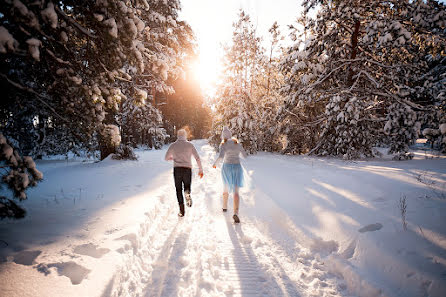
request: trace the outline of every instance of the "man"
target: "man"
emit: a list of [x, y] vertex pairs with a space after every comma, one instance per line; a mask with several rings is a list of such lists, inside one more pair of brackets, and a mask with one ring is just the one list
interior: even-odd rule
[[199, 167], [199, 175], [201, 179], [203, 176], [203, 171], [200, 158], [193, 144], [187, 141], [187, 131], [181, 128], [177, 133], [177, 141], [170, 145], [165, 156], [165, 161], [174, 160], [174, 178], [177, 198], [180, 210], [178, 216], [183, 217], [185, 213], [183, 194], [183, 184], [184, 186], [184, 193], [186, 197], [186, 202], [188, 207], [192, 207], [191, 190], [192, 166], [191, 157], [193, 155]]

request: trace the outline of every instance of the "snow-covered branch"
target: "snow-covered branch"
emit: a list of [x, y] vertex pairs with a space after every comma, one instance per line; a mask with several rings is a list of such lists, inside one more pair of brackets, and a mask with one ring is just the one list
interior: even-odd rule
[[[41, 103], [47, 107], [54, 115], [65, 122], [68, 122], [68, 120], [62, 116], [52, 107], [45, 101], [46, 100], [51, 101], [51, 98], [48, 97], [39, 93], [28, 87], [26, 87], [18, 83], [11, 80], [5, 75], [0, 73], [0, 76], [10, 83], [13, 86], [21, 90], [31, 93], [36, 96], [36, 99]], [[41, 100], [44, 99], [46, 99], [45, 100]]]

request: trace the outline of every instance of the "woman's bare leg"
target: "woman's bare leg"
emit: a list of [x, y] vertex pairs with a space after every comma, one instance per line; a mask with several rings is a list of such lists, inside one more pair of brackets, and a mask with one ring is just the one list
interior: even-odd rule
[[239, 209], [239, 204], [240, 200], [239, 193], [239, 188], [237, 187], [235, 187], [234, 192], [234, 214], [238, 215]]
[[223, 207], [221, 208], [226, 209], [227, 209], [228, 199], [229, 194], [228, 193], [228, 189], [225, 185], [223, 192]]

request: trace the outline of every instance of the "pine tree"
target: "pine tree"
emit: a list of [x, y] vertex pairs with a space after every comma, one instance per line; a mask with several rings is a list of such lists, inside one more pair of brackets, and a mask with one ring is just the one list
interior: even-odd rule
[[[370, 3], [355, 0], [330, 2], [313, 0], [304, 2], [306, 14], [302, 20], [305, 26], [306, 39], [304, 44], [297, 44], [291, 48], [283, 66], [288, 79], [284, 89], [287, 99], [282, 109], [282, 118], [295, 126], [289, 131], [292, 141], [290, 145], [300, 148], [302, 142], [311, 144], [303, 148], [322, 155], [340, 155], [346, 158], [353, 158], [372, 155], [372, 147], [380, 140], [389, 142], [392, 153], [396, 153], [398, 158], [406, 155], [408, 146], [417, 136], [418, 122], [413, 120], [413, 112], [425, 112], [429, 110], [415, 100], [413, 90], [414, 82], [425, 79], [424, 75], [429, 71], [427, 65], [423, 60], [423, 56], [428, 53], [441, 52], [445, 45], [444, 26], [444, 6], [436, 1], [374, 1]], [[317, 137], [315, 145], [309, 138], [309, 134], [294, 132], [312, 129]], [[308, 18], [308, 12], [318, 6], [316, 19]], [[405, 137], [386, 137], [384, 131], [401, 134]], [[437, 42], [430, 42], [433, 37]]]
[[216, 107], [216, 114], [213, 123], [210, 141], [214, 146], [218, 146], [220, 138], [220, 134], [223, 126], [228, 126], [231, 130], [234, 136], [240, 139], [244, 147], [248, 152], [252, 153], [258, 150], [258, 144], [257, 123], [259, 114], [257, 103], [254, 95], [256, 88], [255, 80], [260, 71], [261, 62], [263, 58], [263, 53], [260, 43], [260, 38], [256, 37], [256, 33], [251, 23], [249, 15], [241, 10], [239, 13], [238, 20], [233, 25], [234, 30], [232, 40], [232, 45], [225, 48], [225, 57], [224, 61], [225, 65], [223, 81], [218, 88], [216, 97], [213, 102]]
[[[144, 118], [145, 129], [154, 135], [156, 148], [162, 144], [166, 135], [160, 127], [161, 123], [159, 111], [149, 102], [134, 106], [128, 103], [141, 101], [141, 96], [153, 101], [155, 92], [174, 92], [168, 81], [183, 75], [183, 62], [191, 47], [193, 34], [187, 23], [178, 20], [179, 1], [138, 0], [134, 1], [102, 0], [75, 1], [71, 0], [45, 1], [13, 0], [1, 2], [0, 11], [0, 86], [4, 92], [0, 105], [0, 131], [17, 149], [17, 156], [26, 155], [37, 157], [47, 154], [64, 153], [77, 149], [101, 150], [101, 160], [118, 148], [121, 140], [121, 130], [128, 131], [132, 129], [120, 125], [136, 126], [132, 118], [126, 116], [133, 114]], [[139, 125], [135, 133], [144, 133]]]
[[[5, 135], [19, 142], [19, 148], [27, 154], [37, 156], [47, 153], [67, 151], [79, 146], [96, 149], [98, 141], [102, 142], [101, 136], [108, 125], [117, 125], [123, 102], [139, 96], [141, 90], [146, 91], [151, 99], [154, 92], [174, 92], [173, 88], [166, 83], [169, 77], [175, 78], [182, 75], [182, 62], [192, 35], [190, 26], [178, 20], [179, 1], [121, 1], [113, 0], [81, 1], [43, 1], [39, 2], [14, 0], [1, 5], [0, 30], [0, 43], [2, 88], [6, 90], [6, 98], [1, 104], [1, 128]], [[107, 155], [103, 150], [101, 159]]]
[[160, 111], [152, 106], [151, 102], [147, 102], [145, 98], [147, 94], [143, 91], [141, 91], [141, 97], [139, 102], [132, 102], [128, 99], [123, 102], [122, 107], [123, 112], [120, 115], [120, 125], [122, 128], [123, 143], [135, 147], [139, 145], [145, 145], [149, 147], [158, 149], [161, 148], [168, 136], [166, 130], [163, 126], [163, 119]]
[[[19, 155], [18, 151], [11, 146], [4, 135], [0, 133], [0, 161], [2, 170], [0, 187], [4, 183], [7, 187], [13, 193], [13, 197], [21, 201], [25, 200], [27, 198], [26, 191], [27, 188], [35, 186], [43, 178], [43, 174], [37, 170], [36, 166], [32, 158], [28, 156], [24, 157]], [[4, 196], [0, 196], [0, 219], [11, 218], [19, 219], [24, 217], [26, 212], [22, 207], [18, 205], [12, 200]]]
[[280, 42], [284, 39], [279, 29], [277, 22], [274, 22], [269, 31], [270, 35], [269, 50], [264, 55], [262, 61], [261, 68], [254, 80], [256, 86], [253, 94], [257, 103], [259, 115], [257, 121], [258, 149], [264, 151], [280, 151], [283, 147], [280, 131], [280, 125], [275, 125], [278, 108], [283, 99], [280, 93], [280, 89], [283, 84], [283, 76], [280, 71], [280, 57], [283, 53], [283, 49]]

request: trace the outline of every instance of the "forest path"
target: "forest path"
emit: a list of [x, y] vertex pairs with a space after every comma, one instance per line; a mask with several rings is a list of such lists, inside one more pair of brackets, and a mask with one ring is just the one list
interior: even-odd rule
[[186, 215], [182, 218], [177, 217], [178, 207], [175, 200], [173, 180], [169, 180], [159, 191], [159, 203], [151, 213], [147, 213], [147, 220], [142, 223], [133, 243], [133, 250], [127, 251], [125, 265], [116, 273], [112, 283], [114, 288], [102, 296], [143, 296], [147, 297], [164, 296], [345, 296], [347, 292], [342, 280], [336, 278], [326, 271], [322, 261], [307, 249], [299, 245], [293, 236], [284, 239], [283, 234], [289, 234], [289, 230], [277, 231], [282, 234], [281, 240], [273, 239], [256, 219], [255, 212], [244, 212], [243, 208], [254, 203], [262, 212], [269, 211], [260, 203], [256, 204], [255, 198], [245, 188], [241, 193], [240, 224], [234, 224], [232, 218], [232, 198], [227, 214], [221, 211], [221, 194], [220, 169], [210, 169], [215, 153], [208, 144], [198, 146], [206, 176], [200, 180], [194, 175], [192, 190], [193, 206], [186, 209]]

